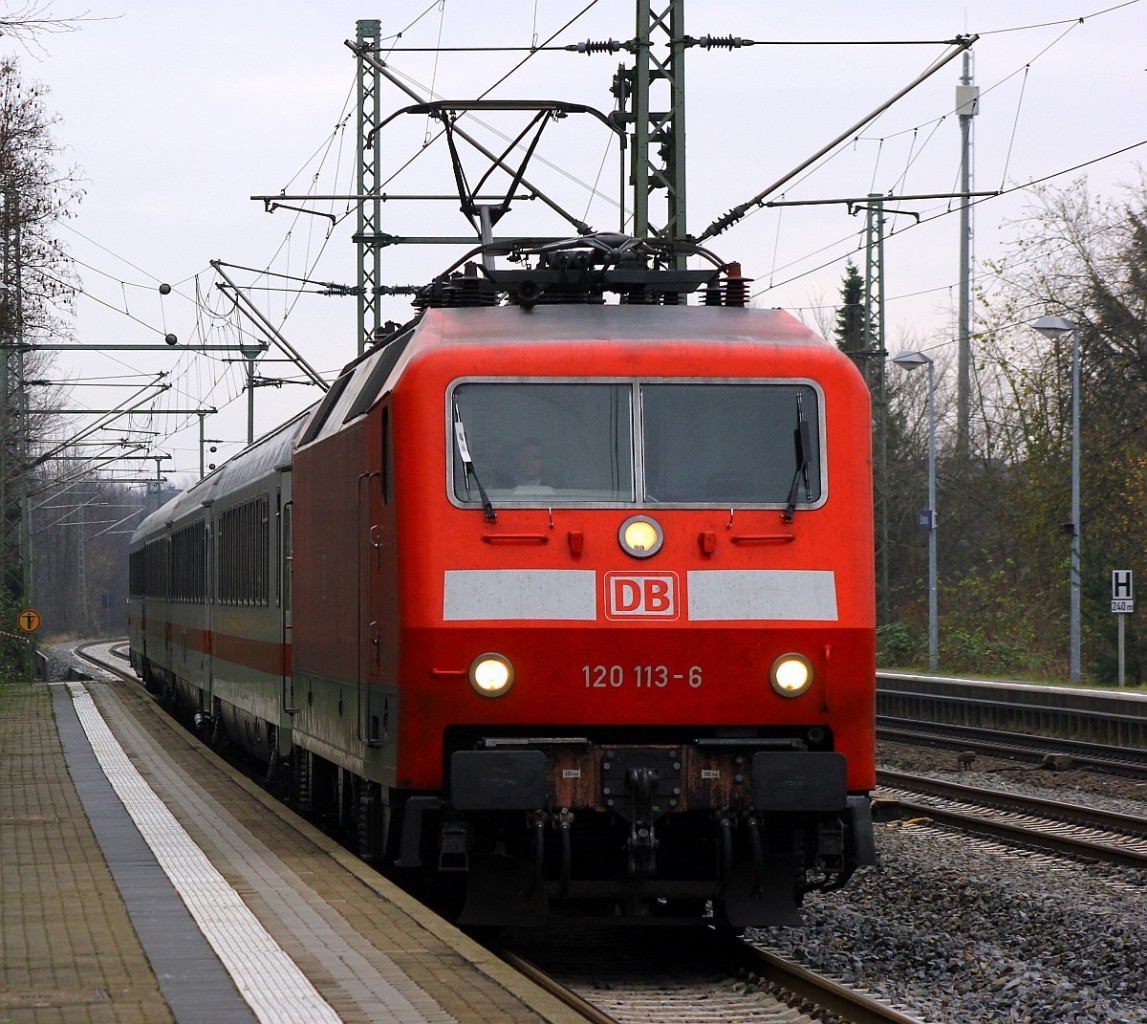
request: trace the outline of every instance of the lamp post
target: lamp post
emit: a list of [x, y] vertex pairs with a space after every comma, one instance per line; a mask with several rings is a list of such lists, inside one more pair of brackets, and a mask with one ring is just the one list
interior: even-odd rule
[[935, 672], [938, 667], [938, 633], [936, 483], [936, 432], [934, 378], [934, 363], [932, 358], [921, 352], [905, 352], [892, 357], [892, 361], [908, 372], [920, 366], [927, 366], [928, 450], [928, 507], [925, 512], [926, 520], [923, 524], [928, 531], [929, 539], [928, 622], [929, 634], [929, 670]]
[[1037, 319], [1032, 326], [1044, 336], [1054, 340], [1061, 340], [1069, 336], [1072, 340], [1072, 415], [1071, 494], [1071, 521], [1069, 525], [1072, 540], [1070, 580], [1070, 662], [1069, 677], [1071, 682], [1078, 683], [1081, 678], [1081, 658], [1080, 595], [1081, 573], [1080, 540], [1080, 325], [1063, 317], [1048, 315]]

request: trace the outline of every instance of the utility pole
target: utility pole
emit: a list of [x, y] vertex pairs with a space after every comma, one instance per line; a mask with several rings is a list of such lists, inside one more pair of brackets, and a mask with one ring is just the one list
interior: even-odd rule
[[242, 349], [242, 354], [246, 364], [247, 376], [247, 443], [250, 447], [254, 440], [255, 396], [256, 378], [255, 374], [256, 360], [262, 350], [258, 348]]
[[[663, 0], [656, 11], [651, 0], [637, 0], [636, 49], [633, 69], [620, 68], [613, 81], [621, 122], [632, 122], [631, 179], [633, 190], [633, 237], [679, 239], [687, 236], [686, 203], [684, 36], [684, 0]], [[664, 190], [665, 204], [661, 225], [650, 221], [650, 196], [656, 190]], [[632, 114], [624, 114], [625, 97], [632, 96]], [[684, 268], [685, 256], [677, 256], [678, 269]], [[653, 109], [655, 87], [660, 109]], [[658, 43], [669, 51], [663, 58]]]
[[888, 556], [887, 475], [887, 419], [885, 318], [883, 256], [884, 228], [884, 197], [870, 193], [866, 207], [866, 249], [864, 283], [864, 336], [865, 366], [872, 402], [872, 417], [874, 472], [875, 528], [879, 621], [887, 622], [890, 616]]
[[86, 636], [90, 635], [88, 628], [88, 595], [86, 565], [86, 546], [85, 542], [86, 520], [85, 511], [86, 503], [81, 502], [79, 509], [79, 518], [77, 534], [79, 614], [81, 635]]
[[[358, 354], [362, 355], [382, 325], [380, 301], [381, 267], [381, 198], [363, 199], [357, 204], [358, 212], [357, 230], [354, 240], [358, 256]], [[380, 71], [375, 63], [359, 58], [358, 65], [358, 176], [357, 187], [360, 196], [378, 196], [381, 184], [381, 144], [368, 146], [369, 132], [382, 121]], [[357, 24], [356, 41], [360, 50], [375, 51], [378, 47], [381, 34], [380, 20], [359, 20]]]
[[[205, 446], [209, 443], [213, 445], [220, 443], [220, 439], [205, 438], [205, 420], [208, 410], [200, 410], [197, 414], [199, 418], [199, 476], [202, 480], [205, 475]], [[249, 424], [249, 433], [253, 432], [253, 425]], [[213, 446], [210, 451], [214, 452], [216, 450]]]
[[146, 480], [147, 488], [147, 503], [149, 507], [149, 512], [156, 511], [163, 505], [162, 496], [163, 484], [167, 481], [162, 472], [161, 461], [172, 458], [170, 454], [161, 453], [145, 457], [156, 462], [156, 478]]
[[972, 238], [970, 193], [972, 182], [972, 119], [978, 112], [978, 87], [972, 85], [970, 50], [963, 53], [963, 73], [956, 91], [956, 106], [961, 132], [961, 192], [965, 194], [960, 209], [960, 274], [957, 385], [957, 422], [956, 455], [962, 465], [969, 456], [970, 438], [971, 292], [971, 246]]

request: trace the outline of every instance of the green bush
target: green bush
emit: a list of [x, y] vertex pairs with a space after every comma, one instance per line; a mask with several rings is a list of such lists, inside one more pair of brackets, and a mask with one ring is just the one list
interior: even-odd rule
[[878, 627], [876, 632], [877, 652], [877, 663], [883, 667], [909, 667], [917, 662], [921, 653], [926, 651], [926, 643], [920, 635], [912, 630], [910, 626], [902, 622], [894, 622]]

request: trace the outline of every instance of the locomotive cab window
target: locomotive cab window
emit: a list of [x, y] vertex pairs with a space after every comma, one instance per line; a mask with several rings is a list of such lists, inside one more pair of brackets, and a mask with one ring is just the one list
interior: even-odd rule
[[805, 505], [818, 502], [821, 495], [819, 410], [816, 391], [809, 385], [767, 384], [674, 383], [641, 385], [641, 401], [645, 501], [652, 503], [784, 504], [792, 500]]
[[452, 493], [458, 503], [480, 502], [479, 483], [495, 504], [548, 504], [568, 502], [634, 502], [632, 389], [626, 384], [592, 383], [471, 382], [457, 385], [451, 393]]
[[824, 502], [823, 407], [820, 388], [809, 381], [664, 380], [591, 382], [463, 380], [448, 392], [449, 492], [455, 504], [480, 508], [487, 499], [495, 507], [563, 505], [641, 505], [815, 507]]

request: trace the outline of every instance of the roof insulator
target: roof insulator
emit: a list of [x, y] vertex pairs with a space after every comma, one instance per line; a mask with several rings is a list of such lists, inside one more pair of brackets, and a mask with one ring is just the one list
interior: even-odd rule
[[725, 284], [725, 306], [743, 308], [748, 305], [749, 293], [749, 285], [753, 279], [741, 277], [741, 264], [737, 262], [730, 262], [727, 267], [727, 274]]

